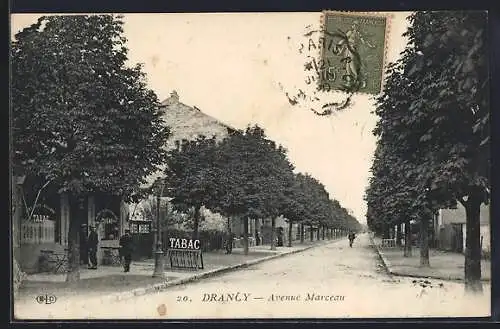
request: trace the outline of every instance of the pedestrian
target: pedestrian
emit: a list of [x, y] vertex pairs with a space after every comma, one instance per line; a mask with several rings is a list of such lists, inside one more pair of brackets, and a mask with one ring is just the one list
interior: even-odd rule
[[88, 243], [87, 241], [89, 232], [88, 231], [87, 226], [86, 224], [82, 224], [80, 230], [79, 240], [80, 244], [80, 265], [88, 265], [88, 256], [89, 258], [88, 249]]
[[349, 245], [352, 249], [353, 242], [356, 237], [355, 233], [352, 230], [348, 235], [349, 243]]
[[119, 240], [120, 250], [120, 257], [123, 257], [123, 260], [124, 272], [129, 272], [130, 270], [130, 266], [132, 255], [133, 247], [133, 243], [132, 238], [130, 234], [130, 230], [126, 228], [125, 233]]
[[89, 261], [88, 268], [91, 269], [97, 269], [97, 256], [98, 240], [98, 236], [95, 229], [95, 226], [90, 226], [90, 232], [87, 240], [87, 244]]

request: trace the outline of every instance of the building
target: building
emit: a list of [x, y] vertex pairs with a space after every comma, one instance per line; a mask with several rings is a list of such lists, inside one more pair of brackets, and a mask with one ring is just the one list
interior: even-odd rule
[[[14, 176], [12, 180], [12, 224], [13, 252], [23, 271], [30, 273], [37, 272], [39, 265], [39, 257], [42, 250], [50, 250], [64, 255], [68, 246], [68, 234], [70, 219], [72, 213], [67, 194], [50, 189], [50, 185], [42, 190], [43, 182], [39, 182], [30, 178]], [[149, 233], [150, 223], [146, 220], [142, 223], [136, 220], [130, 226], [129, 218], [131, 206], [125, 203], [121, 197], [102, 194], [93, 194], [82, 200], [78, 225], [81, 229], [80, 236], [86, 236], [88, 232], [84, 225], [88, 226], [92, 225], [96, 226], [100, 241], [99, 245], [98, 262], [102, 261], [104, 248], [114, 247], [118, 248], [119, 237], [124, 234], [124, 230], [128, 228], [139, 233]], [[169, 98], [162, 102], [163, 118], [171, 130], [171, 136], [165, 146], [167, 149], [175, 147], [175, 141], [185, 139], [193, 139], [200, 135], [210, 137], [214, 135], [221, 140], [234, 129], [205, 114], [195, 107], [191, 107], [181, 103], [178, 94], [174, 91]], [[148, 180], [151, 184], [162, 172], [150, 176]], [[28, 209], [36, 202], [36, 206], [32, 214]], [[42, 191], [37, 198], [38, 191]]]
[[[438, 214], [437, 219], [437, 223], [438, 245], [439, 249], [450, 251], [463, 253], [465, 251], [466, 231], [466, 217], [465, 208], [459, 203], [456, 209], [441, 209]], [[482, 204], [480, 210], [480, 224], [481, 246], [483, 254], [489, 254], [491, 251], [490, 226], [490, 212], [489, 205]]]
[[[35, 184], [32, 179], [24, 177], [14, 177], [12, 188], [12, 231], [13, 253], [22, 270], [27, 273], [32, 273], [38, 271], [40, 254], [42, 250], [49, 250], [59, 253], [65, 253], [68, 243], [69, 222], [71, 214], [69, 201], [67, 193], [58, 193], [49, 189], [41, 191], [33, 211], [28, 210], [35, 204], [36, 196], [39, 190], [39, 184]], [[121, 197], [95, 194], [82, 200], [80, 221], [78, 225], [80, 229], [80, 235], [86, 235], [88, 231], [86, 227], [92, 225], [96, 226], [100, 239], [100, 247], [117, 246], [119, 238], [124, 232], [128, 215], [128, 208]], [[98, 259], [102, 259], [102, 249], [98, 253]]]

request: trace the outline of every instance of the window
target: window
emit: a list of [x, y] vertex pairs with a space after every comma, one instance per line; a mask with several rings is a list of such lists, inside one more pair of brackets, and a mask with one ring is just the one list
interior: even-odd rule
[[147, 222], [146, 224], [141, 224], [137, 225], [139, 226], [139, 233], [150, 233], [150, 226]]
[[133, 223], [131, 224], [130, 225], [130, 232], [133, 234], [138, 233], [138, 224]]
[[102, 219], [102, 224], [104, 231], [103, 233], [102, 240], [114, 240], [119, 238], [119, 225], [118, 220], [112, 217], [105, 217], [103, 218]]

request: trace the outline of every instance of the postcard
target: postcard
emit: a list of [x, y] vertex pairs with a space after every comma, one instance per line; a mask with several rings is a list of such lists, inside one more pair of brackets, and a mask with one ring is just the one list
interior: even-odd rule
[[332, 319], [467, 317], [490, 317], [491, 297], [489, 85], [487, 11], [359, 12], [326, 10], [321, 12], [74, 14], [11, 14], [11, 215], [13, 320], [126, 319], [194, 320], [207, 319]]

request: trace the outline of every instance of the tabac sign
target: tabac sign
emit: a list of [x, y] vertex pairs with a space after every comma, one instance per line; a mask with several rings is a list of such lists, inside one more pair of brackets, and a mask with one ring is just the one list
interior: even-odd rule
[[40, 205], [35, 206], [30, 217], [31, 221], [35, 222], [40, 223], [50, 220], [54, 220], [55, 219], [56, 211], [52, 208], [44, 204], [40, 204]]
[[204, 269], [203, 259], [200, 240], [196, 239], [174, 238], [169, 238], [169, 244], [168, 255], [170, 262], [171, 268], [191, 269], [193, 270]]

